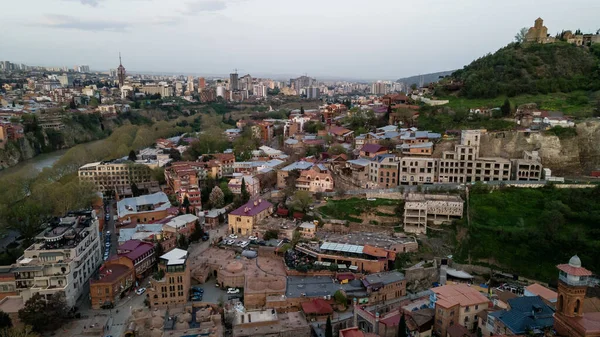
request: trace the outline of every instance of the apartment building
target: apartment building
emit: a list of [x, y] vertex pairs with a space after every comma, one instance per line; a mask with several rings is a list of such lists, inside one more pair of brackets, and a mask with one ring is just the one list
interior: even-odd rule
[[70, 307], [74, 306], [78, 298], [83, 295], [84, 285], [100, 265], [102, 261], [102, 247], [99, 232], [99, 222], [94, 211], [73, 211], [61, 218], [52, 220], [48, 225], [46, 229], [34, 238], [34, 243], [25, 250], [22, 256], [17, 259], [16, 263], [9, 266], [2, 267], [4, 274], [14, 274], [14, 280], [4, 279], [3, 284], [8, 286], [7, 290], [14, 289], [17, 296], [25, 302], [37, 293], [46, 298], [62, 290], [66, 296], [67, 305]]
[[296, 189], [301, 190], [308, 191], [313, 193], [320, 192], [328, 192], [333, 191], [334, 186], [334, 182], [333, 177], [323, 164], [318, 164], [307, 170], [301, 171], [299, 176], [296, 182]]
[[80, 182], [85, 182], [94, 184], [97, 190], [101, 192], [110, 191], [114, 191], [117, 187], [130, 186], [134, 183], [144, 183], [153, 181], [152, 172], [148, 166], [139, 164], [126, 160], [112, 160], [114, 161], [97, 162], [87, 164], [79, 168], [78, 175]]
[[230, 179], [228, 183], [228, 187], [233, 194], [241, 195], [241, 191], [242, 183], [244, 183], [246, 190], [251, 196], [255, 196], [260, 194], [260, 183], [259, 179], [251, 175], [246, 175], [235, 173], [232, 179]]
[[404, 231], [409, 233], [426, 234], [428, 223], [439, 225], [445, 223], [450, 222], [454, 219], [462, 219], [464, 202], [458, 195], [444, 195], [422, 194], [412, 193], [407, 196], [404, 207]]
[[449, 328], [455, 324], [464, 326], [467, 330], [472, 331], [474, 325], [477, 321], [476, 315], [488, 308], [490, 303], [488, 298], [479, 292], [477, 289], [466, 284], [458, 284], [454, 285], [445, 285], [440, 287], [432, 288], [433, 294], [430, 295], [430, 302], [429, 307], [435, 310], [434, 332], [441, 336], [446, 336]]
[[187, 303], [190, 286], [190, 271], [187, 264], [188, 256], [188, 251], [176, 248], [159, 257], [158, 266], [159, 271], [158, 274], [164, 277], [158, 280], [152, 277], [150, 286], [148, 293], [151, 307], [160, 307], [169, 306], [175, 304], [180, 304]]
[[523, 181], [539, 181], [543, 179], [543, 175], [542, 174], [543, 170], [540, 157], [538, 151], [524, 151], [523, 158], [514, 160], [512, 165], [513, 169], [513, 179]]
[[398, 173], [400, 158], [392, 154], [383, 154], [373, 157], [369, 166], [369, 186], [373, 187], [388, 188], [397, 186], [399, 181]]
[[155, 251], [155, 246], [153, 243], [137, 240], [127, 240], [117, 248], [117, 253], [121, 259], [121, 257], [129, 260], [134, 268], [134, 274], [137, 279], [142, 279], [150, 274], [156, 262]]
[[437, 182], [437, 175], [438, 159], [422, 157], [402, 157], [400, 161], [399, 170], [399, 184], [402, 185], [431, 184]]
[[403, 273], [396, 271], [376, 273], [365, 276], [362, 281], [369, 295], [369, 304], [379, 303], [399, 298], [406, 295], [406, 280]]
[[149, 85], [145, 85], [140, 88], [140, 91], [146, 94], [151, 95], [160, 94], [162, 98], [163, 97], [169, 97], [173, 96], [173, 87], [165, 85], [155, 85], [151, 84]]
[[273, 213], [273, 205], [269, 202], [261, 198], [251, 200], [237, 209], [228, 214], [228, 220], [229, 226], [228, 230], [230, 234], [253, 235], [254, 226], [261, 220]]
[[118, 221], [124, 224], [133, 223], [146, 223], [151, 222], [165, 218], [168, 214], [167, 210], [172, 206], [167, 195], [163, 192], [157, 192], [157, 193], [130, 198], [123, 199], [117, 202], [117, 213]]
[[96, 277], [90, 281], [90, 296], [91, 304], [93, 309], [100, 309], [114, 306], [121, 297], [135, 285], [135, 270], [132, 261], [124, 257], [121, 257], [116, 259], [108, 261], [102, 265]]

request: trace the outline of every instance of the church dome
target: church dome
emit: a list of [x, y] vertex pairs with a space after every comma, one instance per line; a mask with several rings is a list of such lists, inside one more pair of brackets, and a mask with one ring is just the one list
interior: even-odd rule
[[572, 267], [580, 268], [581, 266], [581, 262], [580, 258], [576, 255], [574, 255], [569, 261], [569, 265]]

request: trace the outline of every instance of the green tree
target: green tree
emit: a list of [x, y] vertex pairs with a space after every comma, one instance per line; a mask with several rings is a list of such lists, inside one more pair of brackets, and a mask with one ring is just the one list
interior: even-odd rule
[[135, 197], [140, 196], [141, 194], [141, 190], [137, 187], [136, 183], [132, 183], [131, 186], [132, 195]]
[[246, 203], [249, 201], [250, 197], [250, 193], [248, 192], [244, 178], [242, 178], [241, 191], [241, 197], [242, 203]]
[[528, 28], [526, 27], [522, 27], [517, 33], [514, 38], [517, 43], [520, 43], [525, 42], [525, 38], [528, 31]]
[[198, 219], [195, 223], [193, 232], [191, 233], [189, 241], [192, 242], [196, 242], [200, 240], [204, 235], [204, 231], [201, 224], [200, 223]]
[[347, 152], [345, 148], [340, 144], [337, 144], [337, 143], [333, 145], [328, 149], [328, 153], [329, 153], [332, 155], [346, 154]]
[[305, 114], [305, 111], [303, 106], [301, 106], [300, 109], [300, 114], [303, 115]]
[[[13, 326], [12, 321], [9, 315], [5, 312], [4, 311], [0, 311], [0, 329], [5, 329], [10, 328]], [[1, 333], [0, 335], [1, 337]]]
[[263, 237], [265, 241], [266, 240], [277, 239], [279, 236], [279, 230], [277, 229], [270, 229], [266, 231]]
[[294, 209], [295, 209], [302, 212], [306, 212], [313, 201], [312, 195], [307, 191], [297, 191], [294, 193], [293, 200], [293, 205]]
[[336, 303], [342, 305], [347, 305], [347, 298], [345, 294], [340, 290], [337, 290], [334, 294], [334, 298]]
[[26, 302], [24, 308], [18, 311], [19, 318], [23, 323], [32, 327], [34, 331], [39, 332], [52, 331], [57, 329], [62, 326], [66, 319], [68, 313], [65, 294], [61, 291], [54, 294], [47, 300], [38, 293], [35, 294]]
[[406, 321], [404, 313], [402, 315], [398, 326], [397, 337], [408, 337], [409, 335], [406, 323]]
[[333, 337], [333, 330], [332, 325], [331, 318], [329, 315], [327, 318], [325, 330], [325, 337]]
[[185, 250], [188, 248], [189, 244], [187, 239], [185, 235], [181, 234], [180, 233], [177, 242], [178, 249], [179, 248]]
[[185, 210], [185, 214], [188, 214], [189, 212], [189, 208], [191, 204], [190, 203], [188, 196], [186, 195], [183, 200], [182, 205], [182, 206]]
[[160, 242], [156, 242], [155, 247], [155, 254], [156, 260], [159, 260], [160, 256], [164, 255], [165, 251], [164, 252], [164, 248]]
[[132, 150], [129, 152], [128, 159], [131, 161], [135, 161], [137, 160], [137, 156], [134, 150]]
[[510, 116], [511, 112], [511, 106], [510, 102], [507, 97], [504, 102], [500, 109], [504, 117]]

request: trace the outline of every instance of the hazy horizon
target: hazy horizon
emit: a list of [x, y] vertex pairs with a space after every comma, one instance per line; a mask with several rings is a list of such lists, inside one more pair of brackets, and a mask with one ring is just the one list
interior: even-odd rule
[[519, 0], [493, 1], [466, 0], [462, 1], [427, 0], [415, 3], [402, 1], [384, 0], [364, 2], [356, 0], [339, 0], [294, 2], [266, 0], [32, 0], [13, 3], [0, 14], [0, 18], [10, 30], [4, 29], [0, 36], [3, 45], [0, 59], [32, 65], [71, 67], [88, 64], [92, 70], [105, 71], [118, 66], [118, 52], [122, 52], [124, 65], [129, 72], [144, 73], [194, 74], [209, 76], [224, 76], [237, 68], [240, 74], [277, 77], [283, 79], [305, 74], [320, 79], [392, 80], [404, 77], [457, 69], [486, 54], [494, 52], [512, 41], [519, 28], [532, 26], [535, 19], [541, 16], [551, 35], [565, 29], [594, 32], [600, 28], [597, 16], [600, 11], [600, 1], [575, 0], [568, 4], [571, 11], [565, 12], [563, 1], [556, 0], [523, 2]]

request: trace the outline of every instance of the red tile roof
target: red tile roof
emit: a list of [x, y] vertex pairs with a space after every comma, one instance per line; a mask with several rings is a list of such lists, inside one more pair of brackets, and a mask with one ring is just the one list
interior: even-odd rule
[[302, 308], [305, 314], [324, 315], [331, 314], [333, 313], [333, 309], [330, 304], [325, 300], [318, 298], [311, 301], [302, 303]]
[[558, 269], [568, 274], [576, 276], [591, 276], [592, 272], [582, 267], [574, 267], [568, 264], [561, 264], [557, 266]]

